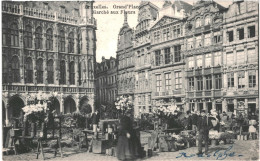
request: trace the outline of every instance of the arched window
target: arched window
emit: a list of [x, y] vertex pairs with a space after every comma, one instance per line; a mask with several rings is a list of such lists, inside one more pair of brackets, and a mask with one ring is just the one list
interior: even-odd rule
[[65, 52], [65, 34], [63, 30], [60, 31], [59, 40], [59, 51], [61, 52]]
[[10, 35], [11, 37], [11, 46], [19, 46], [19, 38], [18, 25], [14, 23], [15, 24], [12, 24], [10, 29], [11, 29]]
[[17, 56], [14, 56], [12, 59], [12, 64], [11, 62], [12, 66], [12, 74], [11, 72], [12, 78], [12, 82], [20, 82], [20, 66], [19, 68], [20, 65], [19, 60]]
[[49, 50], [53, 50], [53, 33], [52, 29], [48, 29], [46, 33], [46, 49]]
[[60, 62], [60, 84], [66, 84], [66, 70], [65, 61], [64, 60]]
[[211, 19], [209, 15], [208, 14], [205, 18], [205, 25], [210, 25], [211, 23]]
[[69, 41], [68, 48], [68, 52], [70, 53], [74, 53], [74, 34], [75, 33], [71, 32], [68, 37], [68, 43]]
[[93, 72], [92, 61], [90, 58], [88, 61], [88, 67], [89, 73], [88, 77], [91, 79], [93, 79]]
[[8, 81], [8, 63], [5, 55], [4, 57], [3, 55], [2, 60], [2, 71], [3, 69], [2, 73], [3, 71], [2, 75], [2, 79], [3, 83], [7, 83]]
[[53, 84], [54, 82], [54, 73], [53, 64], [53, 60], [49, 60], [47, 63], [47, 79], [49, 84]]
[[32, 27], [28, 25], [25, 27], [24, 38], [24, 47], [28, 48], [32, 48]]
[[33, 83], [33, 68], [32, 59], [30, 58], [28, 58], [27, 57], [25, 66], [26, 70], [26, 76], [25, 74], [26, 78], [25, 79], [26, 83]]
[[38, 49], [42, 49], [42, 29], [43, 28], [40, 27], [36, 28], [35, 37], [35, 48]]
[[69, 80], [70, 84], [74, 85], [75, 83], [75, 71], [74, 62], [71, 62], [69, 65]]
[[38, 59], [36, 63], [37, 77], [37, 82], [38, 84], [43, 83], [43, 59]]
[[201, 26], [201, 22], [200, 18], [197, 18], [196, 21], [196, 28], [200, 27]]

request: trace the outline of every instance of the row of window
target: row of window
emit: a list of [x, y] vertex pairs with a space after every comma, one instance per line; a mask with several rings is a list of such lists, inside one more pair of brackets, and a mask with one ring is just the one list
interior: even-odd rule
[[98, 94], [100, 99], [103, 101], [112, 101], [116, 100], [117, 92], [117, 90], [110, 90], [104, 89], [100, 89], [98, 92], [100, 93]]
[[[195, 77], [192, 77], [188, 78], [188, 87], [189, 91], [198, 90], [196, 91], [207, 90], [211, 90], [213, 88], [212, 84], [212, 76], [210, 75], [206, 76], [205, 75], [206, 85], [204, 90], [203, 81], [203, 77], [201, 76], [196, 77], [196, 81], [197, 85], [195, 89]], [[215, 86], [214, 88], [217, 89], [221, 89], [222, 87], [222, 79], [221, 74], [217, 74], [215, 75], [214, 76]]]
[[[216, 66], [221, 65], [221, 52], [217, 52], [213, 54], [210, 54], [212, 53], [206, 54], [205, 53], [204, 58], [203, 60], [203, 55], [198, 55], [193, 57], [189, 57], [188, 60], [188, 69], [194, 69], [195, 67], [200, 68], [202, 68], [203, 66], [203, 61], [204, 63], [204, 67], [207, 67]], [[212, 60], [214, 56], [214, 61], [212, 61]]]
[[[145, 100], [145, 94], [141, 94], [143, 95], [139, 95], [138, 98], [138, 102], [139, 106], [141, 104], [147, 104], [145, 102], [146, 98]], [[148, 101], [147, 99], [149, 105], [150, 103], [151, 105], [151, 95], [148, 95]]]
[[[14, 23], [14, 24], [11, 25], [10, 29], [4, 28], [3, 29], [3, 34], [2, 32], [3, 40], [2, 38], [3, 44], [4, 45], [9, 45], [17, 47], [19, 46], [19, 36], [18, 25]], [[27, 48], [32, 48], [33, 46], [33, 37], [32, 28], [29, 24], [25, 27], [24, 34], [24, 47]], [[35, 31], [35, 40], [34, 38], [35, 49], [43, 49], [43, 32], [42, 27], [37, 27]], [[48, 50], [52, 51], [53, 49], [53, 30], [49, 28], [46, 32], [46, 50]], [[66, 45], [65, 38], [65, 33], [62, 29], [59, 32], [59, 51], [61, 52], [65, 52], [65, 43]], [[68, 34], [68, 52], [70, 53], [74, 53], [74, 33], [72, 32]]]
[[99, 78], [99, 81], [100, 85], [103, 85], [107, 83], [109, 84], [113, 84], [116, 83], [117, 79], [115, 74], [114, 76], [105, 77], [101, 78]]
[[163, 29], [162, 31], [156, 31], [153, 33], [154, 37], [154, 42], [158, 42], [165, 41], [169, 40], [173, 38], [177, 38], [183, 35], [181, 28], [181, 27], [182, 26], [178, 25], [170, 28]]
[[[244, 39], [246, 34], [244, 30], [246, 29], [243, 28], [238, 28], [236, 31], [237, 38], [235, 39], [234, 36], [234, 31], [232, 30], [228, 31], [227, 34], [227, 41], [229, 42], [233, 42], [235, 40], [243, 40]], [[252, 38], [256, 36], [255, 31], [256, 33], [255, 26], [250, 26], [248, 27], [247, 28], [247, 34], [248, 38]]]
[[[171, 48], [166, 48], [162, 51], [165, 52], [162, 55], [161, 50], [156, 50], [155, 53], [155, 64], [156, 66], [160, 66], [162, 64], [170, 64], [172, 62], [180, 62], [181, 60], [181, 45], [176, 45], [178, 46], [174, 46], [173, 50], [174, 48], [173, 54], [174, 52], [174, 58], [171, 51]], [[163, 60], [163, 55], [164, 54], [164, 58]]]
[[[175, 88], [173, 89], [177, 90], [180, 90], [182, 87], [182, 75], [181, 71], [179, 71], [174, 73], [175, 77], [174, 78], [175, 84], [174, 82]], [[171, 75], [171, 73], [166, 73], [164, 74], [165, 80], [164, 78], [165, 84], [164, 83], [165, 87], [165, 91], [170, 91], [171, 89], [172, 83], [171, 78], [172, 80]], [[157, 74], [156, 77], [156, 92], [159, 92], [163, 90], [162, 85], [162, 76], [161, 74]]]
[[133, 63], [133, 58], [132, 57], [129, 57], [125, 58], [121, 60], [119, 60], [119, 68], [122, 68], [127, 67], [133, 65], [134, 61]]
[[[33, 83], [33, 74], [35, 74], [38, 85], [44, 83], [44, 76], [43, 78], [44, 72], [43, 63], [43, 59], [37, 59], [36, 64], [36, 73], [34, 73], [33, 63], [31, 58], [27, 58], [25, 61], [25, 83]], [[8, 72], [9, 74], [8, 68], [7, 61], [5, 57], [3, 57], [3, 83], [8, 83], [8, 81], [14, 82], [15, 83], [19, 83], [20, 81], [20, 64], [19, 59], [16, 55], [12, 58], [11, 65], [11, 80], [8, 80]], [[52, 60], [48, 60], [47, 63], [47, 80], [48, 84], [54, 84], [54, 61]], [[66, 68], [65, 61], [63, 60], [61, 61], [60, 62], [60, 78], [59, 83], [62, 84], [66, 84]], [[75, 63], [70, 61], [69, 66], [69, 84], [74, 85], [75, 83]], [[79, 81], [81, 78], [81, 73], [80, 62], [79, 65]]]
[[214, 33], [214, 35], [212, 38], [211, 34], [206, 34], [203, 36], [198, 36], [194, 38], [191, 38], [187, 39], [187, 49], [190, 50], [194, 48], [199, 48], [205, 46], [209, 46], [215, 44], [221, 43], [222, 41], [222, 35], [220, 35], [220, 32]]
[[[233, 71], [232, 73], [228, 73], [227, 75], [228, 83], [228, 88], [236, 87], [235, 86], [235, 80], [236, 78], [238, 82], [237, 84], [237, 88], [245, 88], [246, 84], [245, 71], [241, 71], [241, 73], [240, 71], [235, 79]], [[248, 86], [249, 88], [253, 88], [256, 87], [256, 71], [249, 71], [248, 74]]]

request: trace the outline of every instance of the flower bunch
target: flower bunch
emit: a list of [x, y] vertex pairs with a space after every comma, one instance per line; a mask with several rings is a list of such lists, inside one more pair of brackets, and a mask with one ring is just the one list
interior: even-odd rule
[[126, 111], [132, 110], [133, 106], [133, 103], [130, 97], [124, 96], [120, 96], [115, 103], [116, 109], [119, 111], [123, 111], [123, 113], [128, 112]]
[[172, 105], [167, 107], [165, 106], [161, 106], [157, 108], [155, 108], [153, 109], [154, 113], [160, 116], [163, 115], [169, 115], [174, 113], [174, 112], [177, 108], [177, 106], [176, 105]]
[[21, 109], [23, 110], [25, 114], [24, 115], [24, 120], [28, 120], [32, 122], [41, 121], [43, 121], [45, 118], [45, 114], [47, 109], [47, 105], [46, 103], [44, 104], [38, 104], [40, 103], [33, 105], [35, 104], [28, 105]]
[[220, 139], [221, 135], [221, 133], [219, 133], [219, 132], [215, 130], [211, 130], [210, 132], [209, 130], [209, 139]]

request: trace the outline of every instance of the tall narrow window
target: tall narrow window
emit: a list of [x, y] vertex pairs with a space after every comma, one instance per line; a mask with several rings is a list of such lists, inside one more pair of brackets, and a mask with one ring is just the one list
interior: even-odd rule
[[222, 62], [221, 59], [222, 61], [221, 56], [221, 52], [216, 52], [214, 55], [214, 66], [218, 66], [222, 64]]
[[46, 33], [46, 49], [49, 50], [53, 50], [53, 33], [52, 29], [48, 29]]
[[215, 74], [215, 89], [221, 89], [222, 87], [222, 79], [221, 74], [217, 74], [216, 76]]
[[159, 66], [161, 63], [161, 52], [162, 51], [159, 50], [155, 51], [155, 60], [156, 58], [155, 62], [156, 66]]
[[257, 56], [255, 48], [251, 48], [253, 49], [248, 49], [247, 53], [248, 51], [248, 63], [251, 63], [259, 61], [258, 60], [258, 54]]
[[194, 69], [194, 57], [189, 57], [188, 60], [188, 68], [190, 69]]
[[229, 88], [234, 87], [234, 73], [229, 73], [227, 74], [228, 80], [228, 86]]
[[187, 49], [193, 49], [194, 48], [193, 44], [194, 46], [193, 38], [189, 38], [187, 41]]
[[75, 83], [75, 69], [74, 65], [75, 67], [74, 62], [70, 62], [69, 67], [69, 78], [70, 84], [74, 85]]
[[32, 59], [31, 58], [27, 58], [26, 61], [26, 67], [25, 65], [26, 69], [26, 73], [25, 82], [28, 83], [33, 83], [33, 68]]
[[47, 78], [49, 84], [53, 84], [54, 82], [54, 73], [53, 64], [53, 60], [49, 60], [47, 63], [47, 75], [48, 73]]
[[211, 75], [207, 75], [206, 78], [206, 90], [211, 90], [212, 88], [212, 79]]
[[193, 91], [194, 87], [194, 79], [195, 78], [191, 77], [189, 79], [189, 91]]
[[19, 60], [17, 56], [14, 56], [12, 59], [12, 74], [11, 72], [12, 78], [12, 82], [16, 83], [20, 82], [20, 65]]
[[196, 39], [196, 48], [200, 48], [202, 45], [202, 40], [201, 36], [197, 36]]
[[168, 27], [166, 30], [167, 40], [171, 39], [170, 38], [170, 29]]
[[244, 88], [246, 83], [244, 82], [246, 81], [245, 78], [245, 72], [243, 71], [239, 72], [238, 73], [238, 88]]
[[246, 61], [245, 57], [246, 59], [245, 54], [243, 50], [239, 51], [237, 51], [237, 57], [236, 55], [237, 60], [237, 64], [244, 64]]
[[252, 26], [248, 27], [248, 38], [252, 38], [255, 37], [255, 26]]
[[204, 46], [208, 46], [211, 45], [211, 34], [206, 34], [204, 38]]
[[2, 28], [2, 44], [5, 45], [10, 44], [7, 42], [8, 38], [8, 29], [4, 28]]
[[252, 70], [250, 70], [249, 72], [248, 70], [249, 80], [248, 78], [249, 82], [249, 88], [253, 88], [256, 87], [256, 71]]
[[165, 50], [164, 48], [165, 60], [165, 64], [169, 64], [171, 59], [170, 54], [170, 48], [166, 48]]
[[65, 34], [63, 30], [60, 31], [59, 40], [59, 51], [61, 52], [65, 52]]
[[28, 25], [25, 27], [24, 36], [24, 47], [28, 48], [32, 48], [32, 27]]
[[165, 87], [166, 91], [169, 91], [171, 88], [171, 73], [165, 73]]
[[36, 63], [37, 77], [37, 83], [39, 84], [43, 83], [43, 59], [38, 59]]
[[182, 75], [181, 71], [179, 72], [175, 72], [175, 89], [177, 90], [182, 88]]
[[244, 28], [241, 28], [237, 30], [238, 35], [238, 39], [241, 40], [245, 39], [244, 38]]
[[234, 64], [234, 56], [233, 52], [229, 52], [231, 53], [226, 53], [226, 62], [227, 66], [230, 66]]
[[14, 23], [15, 24], [12, 24], [10, 29], [11, 29], [10, 35], [11, 37], [11, 46], [19, 46], [19, 38], [18, 25]]
[[209, 15], [208, 14], [205, 18], [205, 26], [208, 25], [212, 24], [211, 23], [211, 19]]
[[201, 20], [202, 19], [198, 18], [196, 20], [196, 28], [200, 27], [201, 25]]
[[181, 60], [181, 45], [177, 45], [179, 46], [174, 46], [174, 50], [175, 62], [180, 62]]
[[8, 81], [8, 62], [5, 55], [4, 57], [3, 55], [2, 60], [2, 79], [3, 83], [7, 83]]
[[205, 57], [205, 66], [206, 68], [211, 67], [211, 54], [206, 54]]
[[71, 32], [68, 37], [68, 44], [69, 42], [68, 47], [68, 52], [70, 53], [74, 53], [74, 34], [75, 33]]
[[159, 74], [160, 75], [156, 75], [156, 91], [159, 92], [161, 91], [162, 84], [161, 75]]
[[38, 49], [42, 49], [42, 29], [43, 28], [40, 27], [36, 28], [35, 37], [35, 48]]
[[199, 55], [195, 58], [197, 58], [197, 68], [202, 68], [202, 55]]
[[201, 77], [197, 77], [197, 90], [199, 91], [203, 90], [203, 78]]
[[233, 35], [234, 37], [233, 32], [234, 31], [228, 31], [227, 34], [228, 41], [231, 42], [234, 40]]
[[163, 32], [163, 41], [166, 41], [167, 40], [167, 36], [166, 29], [164, 29]]
[[66, 69], [65, 62], [63, 59], [60, 63], [60, 84], [66, 84]]

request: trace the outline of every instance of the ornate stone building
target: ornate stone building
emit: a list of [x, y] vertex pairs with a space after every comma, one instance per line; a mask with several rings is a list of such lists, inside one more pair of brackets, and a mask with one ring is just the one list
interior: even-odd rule
[[185, 73], [186, 71], [186, 110], [199, 111], [203, 109], [209, 112], [212, 109], [217, 109], [217, 111], [222, 111], [222, 103], [223, 95], [222, 97], [223, 83], [223, 71], [222, 73], [223, 64], [223, 15], [226, 8], [213, 1], [199, 1], [194, 4], [192, 10], [191, 15], [187, 18], [185, 26], [185, 34], [184, 47], [182, 52], [185, 56], [186, 64]]
[[117, 80], [118, 96], [122, 96], [124, 95], [131, 96], [131, 98], [134, 98], [134, 90], [135, 86], [134, 85], [135, 81], [134, 64], [135, 58], [134, 60], [133, 43], [133, 29], [129, 27], [127, 20], [127, 16], [125, 12], [124, 17], [124, 22], [122, 27], [119, 32], [118, 38], [117, 51], [117, 59], [118, 63], [117, 70]]
[[106, 105], [109, 104], [114, 104], [117, 94], [117, 63], [116, 58], [110, 57], [110, 59], [106, 59], [103, 57], [102, 56], [102, 61], [101, 63], [97, 63], [96, 76], [96, 99], [97, 103]]
[[159, 8], [150, 2], [144, 2], [144, 1], [140, 3], [138, 15], [138, 23], [135, 29], [134, 34], [134, 46], [133, 48], [135, 56], [135, 69], [134, 67], [136, 79], [135, 80], [135, 87], [134, 96], [135, 100], [134, 103], [135, 111], [135, 115], [140, 115], [140, 113], [146, 113], [150, 111], [151, 111], [151, 103], [152, 85], [151, 60], [150, 43], [151, 45], [150, 29], [153, 23], [155, 22], [158, 17], [158, 12]]
[[245, 111], [249, 113], [247, 114], [256, 113], [257, 108], [259, 110], [259, 97], [258, 88], [259, 90], [258, 81], [258, 72], [259, 51], [258, 47], [259, 43], [258, 40], [259, 36], [258, 29], [259, 28], [258, 23], [259, 15], [258, 2], [250, 1], [240, 1], [232, 4], [224, 15], [223, 34], [223, 78], [224, 83], [223, 94], [223, 107], [225, 111], [236, 112]]
[[44, 95], [49, 95], [54, 92], [56, 97], [56, 111], [62, 113], [70, 113], [80, 109], [81, 105], [88, 103], [94, 108], [94, 68], [96, 60], [96, 21], [92, 13], [93, 1], [85, 2], [2, 2], [2, 65], [3, 81], [2, 87], [3, 91], [2, 96], [2, 109], [6, 124], [8, 124], [11, 118], [19, 115], [22, 107], [27, 104], [27, 99], [37, 97], [37, 93]]
[[151, 49], [152, 63], [151, 69], [152, 77], [152, 103], [153, 107], [167, 106], [174, 106], [183, 111], [184, 109], [185, 87], [185, 63], [184, 58], [181, 52], [184, 44], [184, 29], [185, 19], [189, 12], [192, 6], [184, 2], [180, 1], [175, 1], [173, 4], [169, 1], [165, 1], [164, 5], [159, 14], [161, 18], [156, 21], [150, 30], [151, 40], [150, 51]]

